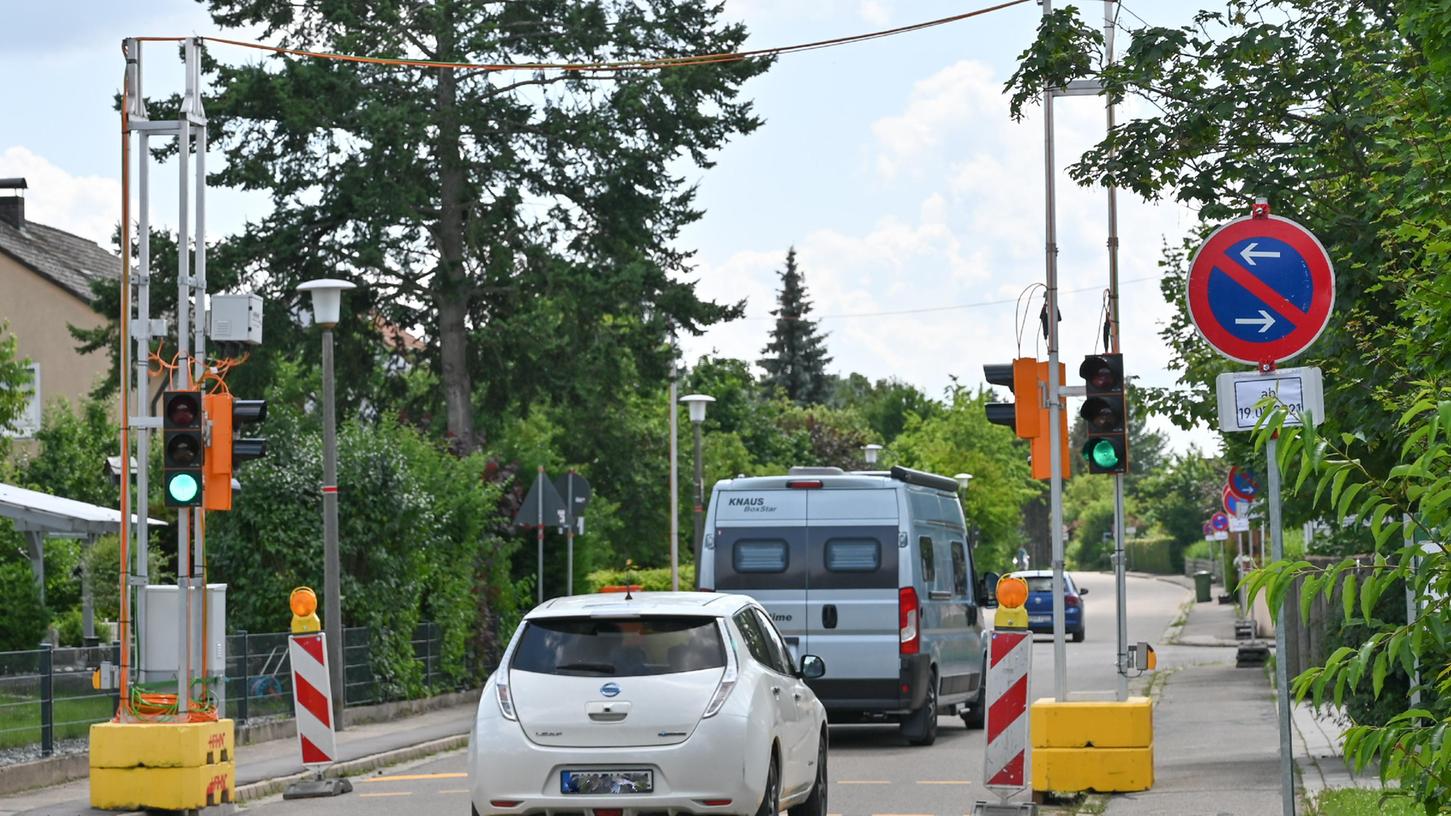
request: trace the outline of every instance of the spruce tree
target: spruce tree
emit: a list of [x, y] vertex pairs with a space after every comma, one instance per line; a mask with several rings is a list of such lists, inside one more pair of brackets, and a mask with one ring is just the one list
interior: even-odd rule
[[793, 247], [788, 250], [785, 268], [780, 274], [782, 284], [778, 296], [778, 308], [771, 313], [777, 317], [770, 341], [763, 351], [764, 357], [757, 362], [766, 370], [765, 385], [781, 388], [793, 402], [804, 405], [824, 403], [830, 395], [831, 381], [824, 366], [833, 359], [827, 356], [824, 344], [825, 335], [818, 332], [817, 323], [809, 318], [812, 306], [806, 294], [803, 275], [798, 268]]

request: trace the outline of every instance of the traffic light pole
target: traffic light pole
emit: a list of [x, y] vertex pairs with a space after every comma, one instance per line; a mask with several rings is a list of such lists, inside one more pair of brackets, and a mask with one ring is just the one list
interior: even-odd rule
[[[1117, 700], [1124, 701], [1128, 696], [1128, 676], [1129, 668], [1126, 601], [1125, 529], [1125, 473], [1114, 474], [1114, 569], [1116, 597], [1117, 661]], [[1117, 203], [1115, 186], [1109, 185], [1107, 189], [1108, 218], [1109, 300], [1109, 317], [1112, 353], [1121, 353], [1121, 333], [1119, 317], [1119, 285]], [[1104, 0], [1105, 60], [1110, 66], [1114, 58], [1114, 12], [1115, 0]], [[1111, 135], [1115, 125], [1115, 108], [1111, 96], [1106, 96], [1107, 133]], [[1127, 450], [1127, 424], [1125, 430], [1125, 449]]]
[[[1059, 702], [1067, 699], [1064, 587], [1064, 561], [1065, 557], [1062, 500], [1063, 496], [1062, 463], [1065, 455], [1058, 430], [1062, 421], [1061, 382], [1059, 363], [1058, 297], [1054, 165], [1054, 147], [1053, 90], [1045, 87], [1043, 95], [1045, 138], [1045, 253], [1046, 279], [1045, 306], [1047, 318], [1048, 387], [1050, 471], [1050, 520], [1053, 580], [1054, 688], [1055, 697]], [[1042, 0], [1044, 19], [1051, 15], [1053, 0]]]

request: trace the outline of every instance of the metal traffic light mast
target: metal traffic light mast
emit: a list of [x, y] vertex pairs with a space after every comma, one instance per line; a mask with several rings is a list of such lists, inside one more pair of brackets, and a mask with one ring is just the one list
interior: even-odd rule
[[[200, 39], [184, 38], [185, 88], [175, 120], [150, 120], [145, 103], [141, 38], [122, 41], [126, 64], [122, 108], [122, 272], [120, 324], [121, 498], [122, 525], [119, 636], [122, 660], [116, 677], [122, 722], [137, 718], [131, 707], [132, 654], [148, 674], [168, 673], [171, 667], [147, 665], [147, 654], [170, 654], [169, 649], [153, 649], [168, 635], [148, 625], [148, 590], [164, 589], [150, 585], [147, 518], [151, 431], [162, 430], [163, 501], [178, 512], [175, 633], [176, 695], [172, 721], [185, 722], [195, 702], [191, 692], [194, 683], [224, 669], [224, 646], [211, 644], [205, 629], [218, 626], [209, 616], [204, 560], [205, 511], [231, 509], [234, 464], [266, 454], [266, 440], [234, 437], [236, 427], [265, 418], [265, 400], [233, 400], [229, 394], [204, 394], [206, 380], [221, 380], [233, 360], [214, 366], [208, 363], [207, 337], [224, 348], [261, 342], [261, 299], [251, 294], [213, 296], [208, 309], [205, 216], [207, 126], [200, 87]], [[152, 344], [168, 335], [167, 320], [151, 316], [150, 185], [151, 137], [176, 139], [178, 172], [175, 361], [160, 361], [164, 377], [161, 416], [151, 414]], [[131, 136], [138, 136], [136, 266], [131, 266]], [[133, 432], [137, 472], [134, 501], [129, 473]], [[130, 594], [138, 587], [133, 645]]]

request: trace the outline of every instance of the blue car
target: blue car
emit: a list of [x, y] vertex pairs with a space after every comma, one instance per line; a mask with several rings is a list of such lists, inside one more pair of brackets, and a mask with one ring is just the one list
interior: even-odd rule
[[[1026, 607], [1029, 617], [1029, 629], [1035, 633], [1053, 634], [1052, 570], [1031, 570], [1020, 572], [1013, 572], [1014, 576], [1024, 579], [1028, 585], [1029, 593]], [[1074, 642], [1082, 642], [1086, 635], [1083, 596], [1089, 590], [1077, 586], [1070, 574], [1064, 573], [1066, 589], [1064, 595], [1065, 627]]]

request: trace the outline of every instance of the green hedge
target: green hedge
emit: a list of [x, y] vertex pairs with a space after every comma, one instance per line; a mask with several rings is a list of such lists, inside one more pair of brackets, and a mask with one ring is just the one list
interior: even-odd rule
[[[586, 592], [598, 592], [603, 586], [625, 586], [638, 585], [645, 591], [671, 591], [671, 573], [668, 567], [644, 569], [608, 569], [593, 571], [586, 576]], [[679, 569], [681, 590], [687, 591], [695, 589], [695, 572], [693, 564], [681, 564]]]
[[1176, 571], [1174, 563], [1175, 542], [1172, 537], [1145, 537], [1129, 539], [1124, 543], [1128, 556], [1128, 564], [1135, 571], [1159, 574], [1175, 574], [1182, 571], [1182, 554], [1179, 560], [1179, 567]]

